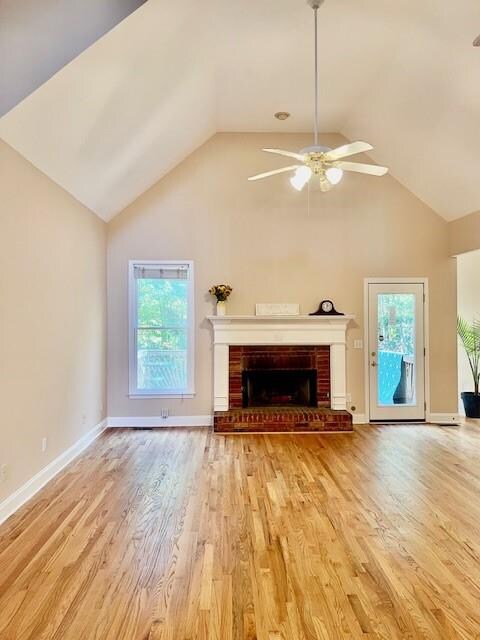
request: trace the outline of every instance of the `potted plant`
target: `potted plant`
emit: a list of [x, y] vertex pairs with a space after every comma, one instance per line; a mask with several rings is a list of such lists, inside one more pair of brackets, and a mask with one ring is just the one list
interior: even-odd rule
[[215, 297], [217, 301], [216, 310], [217, 308], [217, 315], [222, 316], [226, 315], [226, 301], [230, 295], [233, 289], [230, 285], [224, 284], [213, 285], [209, 290], [209, 293]]
[[471, 324], [459, 316], [457, 320], [457, 333], [463, 345], [466, 354], [473, 378], [474, 386], [474, 391], [462, 392], [461, 395], [465, 410], [466, 416], [470, 418], [480, 418], [480, 398], [479, 389], [480, 367], [480, 320], [476, 317]]

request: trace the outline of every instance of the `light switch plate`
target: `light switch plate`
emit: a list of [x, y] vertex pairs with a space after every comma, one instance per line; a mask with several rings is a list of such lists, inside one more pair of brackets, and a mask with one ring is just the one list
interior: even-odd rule
[[354, 340], [354, 349], [363, 349], [363, 341], [361, 340]]

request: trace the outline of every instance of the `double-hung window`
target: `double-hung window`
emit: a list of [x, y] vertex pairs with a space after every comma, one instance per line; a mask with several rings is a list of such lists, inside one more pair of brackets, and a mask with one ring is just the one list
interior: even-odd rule
[[129, 265], [129, 390], [130, 396], [191, 396], [194, 392], [194, 378], [193, 265], [192, 261], [176, 262], [131, 261]]

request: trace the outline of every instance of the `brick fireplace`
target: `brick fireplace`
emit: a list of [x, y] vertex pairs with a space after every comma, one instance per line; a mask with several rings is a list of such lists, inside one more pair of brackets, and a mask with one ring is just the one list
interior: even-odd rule
[[214, 428], [220, 432], [325, 431], [352, 431], [352, 417], [346, 410], [346, 381], [345, 358], [346, 328], [351, 316], [324, 317], [306, 316], [223, 316], [209, 317], [214, 327]]

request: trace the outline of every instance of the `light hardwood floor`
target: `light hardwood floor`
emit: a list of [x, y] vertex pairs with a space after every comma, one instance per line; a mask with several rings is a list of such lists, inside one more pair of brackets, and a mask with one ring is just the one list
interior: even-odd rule
[[120, 430], [106, 432], [86, 453], [0, 529], [0, 640], [166, 640], [215, 639], [306, 640], [346, 638], [480, 639], [480, 427], [388, 426], [357, 428], [355, 434], [323, 435], [220, 436], [204, 429]]

